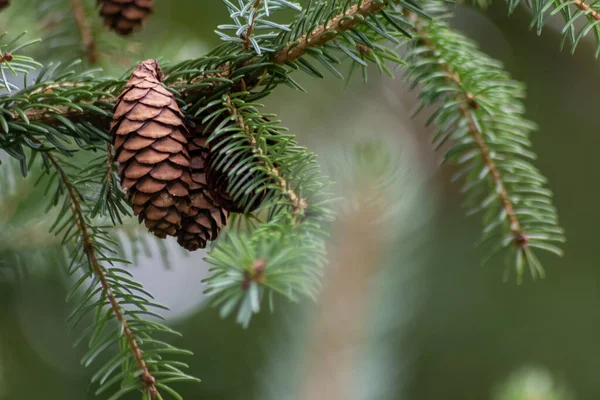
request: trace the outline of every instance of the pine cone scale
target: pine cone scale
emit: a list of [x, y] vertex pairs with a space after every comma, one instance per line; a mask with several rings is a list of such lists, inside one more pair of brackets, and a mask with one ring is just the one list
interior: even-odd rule
[[135, 106], [130, 109], [127, 113], [129, 120], [136, 121], [144, 121], [150, 118], [154, 118], [160, 114], [164, 110], [160, 107], [152, 107], [138, 102]]
[[[129, 90], [128, 89], [127, 94], [121, 98], [124, 100], [128, 102], [134, 102], [143, 97], [147, 95], [150, 91], [150, 89], [143, 89], [135, 86]], [[126, 86], [126, 88], [127, 88], [131, 86]]]
[[138, 163], [134, 161], [125, 169], [124, 174], [125, 177], [131, 179], [139, 179], [143, 177], [149, 173], [153, 170], [153, 165], [146, 165]]
[[146, 138], [136, 135], [127, 139], [122, 136], [118, 136], [115, 144], [116, 146], [120, 145], [119, 142], [122, 142], [123, 148], [134, 151], [140, 150], [152, 145], [156, 142], [152, 139]]
[[153, 165], [157, 163], [161, 162], [169, 158], [170, 155], [167, 153], [163, 153], [155, 150], [150, 147], [146, 147], [145, 149], [138, 153], [137, 153], [135, 157], [137, 161], [143, 164], [148, 164]]
[[151, 169], [150, 174], [153, 178], [163, 181], [169, 181], [177, 179], [181, 177], [183, 173], [181, 169], [173, 166], [168, 163], [162, 163]]
[[144, 126], [144, 122], [136, 122], [127, 120], [123, 120], [123, 122], [119, 125], [117, 131], [114, 133], [117, 135], [127, 135], [135, 131], [143, 126]]

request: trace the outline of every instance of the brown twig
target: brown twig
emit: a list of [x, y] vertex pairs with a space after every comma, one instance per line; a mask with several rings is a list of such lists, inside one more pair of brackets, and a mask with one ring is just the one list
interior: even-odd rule
[[[46, 152], [47, 158], [57, 171], [60, 179], [65, 187], [68, 193], [70, 201], [70, 208], [80, 232], [84, 251], [92, 268], [94, 273], [99, 280], [103, 291], [108, 299], [114, 314], [116, 318], [123, 327], [123, 332], [139, 368], [142, 372], [140, 378], [146, 387], [151, 399], [155, 399], [158, 392], [155, 386], [155, 379], [148, 369], [141, 350], [133, 333], [124, 315], [121, 307], [113, 293], [104, 269], [101, 265], [97, 258], [93, 239], [88, 226], [84, 218], [79, 195], [71, 183], [63, 168], [51, 152]], [[31, 140], [37, 141], [35, 138], [31, 137]]]
[[361, 22], [363, 17], [379, 12], [385, 7], [386, 2], [379, 0], [364, 0], [358, 4], [355, 4], [343, 13], [334, 17], [325, 25], [321, 25], [308, 34], [304, 35], [295, 42], [290, 43], [276, 53], [274, 59], [277, 63], [282, 64], [298, 59], [305, 53], [307, 49], [321, 46], [335, 37], [339, 31], [346, 31], [357, 25]]
[[[514, 210], [514, 208], [504, 184], [503, 179], [490, 153], [484, 137], [484, 133], [476, 122], [473, 114], [475, 110], [480, 109], [476, 98], [472, 93], [465, 91], [459, 75], [446, 63], [440, 61], [441, 68], [444, 70], [447, 80], [455, 84], [463, 92], [456, 97], [460, 101], [459, 108], [460, 112], [467, 122], [469, 132], [476, 144], [482, 159], [488, 170], [493, 182], [497, 188], [498, 197], [506, 214], [510, 224], [510, 230], [513, 237], [513, 241], [516, 246], [522, 249], [526, 248], [528, 243], [527, 237], [522, 231], [519, 220]], [[421, 22], [417, 21], [415, 25], [415, 29], [422, 41], [434, 54], [438, 51], [436, 45], [428, 37]], [[416, 20], [416, 15], [412, 15]]]
[[111, 143], [107, 143], [106, 147], [107, 157], [106, 164], [107, 170], [105, 178], [105, 182], [109, 182], [112, 180], [113, 170], [114, 158], [113, 156], [112, 145]]
[[[275, 179], [283, 191], [283, 193], [290, 201], [294, 210], [292, 214], [294, 217], [299, 215], [308, 207], [306, 200], [298, 195], [293, 189], [288, 187], [288, 182], [282, 175], [278, 168], [265, 163], [264, 167], [268, 170], [270, 175]], [[235, 118], [236, 123], [249, 139], [251, 146], [257, 154], [263, 158], [264, 154], [263, 150], [257, 144], [256, 139], [253, 133], [253, 129], [245, 123], [243, 116], [239, 112], [237, 108], [233, 103], [230, 96], [227, 96], [226, 102], [228, 106], [229, 113]]]
[[98, 64], [98, 53], [96, 43], [93, 37], [90, 26], [87, 20], [84, 7], [80, 0], [71, 0], [71, 5], [79, 32], [86, 50], [85, 52], [89, 62], [92, 64]]
[[578, 0], [574, 0], [573, 4], [578, 8], [583, 11], [585, 12], [590, 11], [590, 12], [586, 14], [597, 21], [600, 21], [600, 15], [597, 11], [593, 10], [590, 6], [582, 1]]
[[252, 7], [254, 9], [254, 13], [247, 29], [243, 37], [244, 42], [243, 46], [244, 50], [248, 50], [251, 46], [251, 41], [250, 39], [255, 27], [255, 25], [258, 13], [258, 9], [260, 6], [262, 2], [262, 0], [255, 0], [255, 1]]

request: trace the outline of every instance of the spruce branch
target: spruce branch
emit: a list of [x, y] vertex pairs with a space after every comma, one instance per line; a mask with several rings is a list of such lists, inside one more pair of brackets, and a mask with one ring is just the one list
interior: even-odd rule
[[[469, 132], [475, 141], [481, 157], [486, 166], [493, 181], [499, 199], [510, 223], [510, 230], [514, 238], [514, 245], [518, 247], [523, 251], [527, 246], [527, 236], [522, 233], [519, 220], [514, 210], [513, 204], [508, 194], [502, 177], [493, 159], [490, 154], [489, 146], [486, 142], [485, 135], [477, 121], [472, 111], [478, 109], [479, 107], [477, 98], [464, 87], [460, 77], [447, 62], [441, 61], [440, 65], [448, 82], [457, 86], [461, 91], [456, 95], [455, 99], [459, 106], [460, 112], [467, 122]], [[415, 24], [415, 31], [426, 47], [428, 47], [432, 54], [439, 54], [439, 51], [435, 43], [431, 41], [423, 27], [423, 23], [420, 21]]]
[[438, 109], [428, 120], [440, 127], [434, 138], [437, 147], [450, 141], [450, 148], [445, 159], [456, 162], [462, 168], [456, 177], [466, 180], [462, 189], [467, 195], [468, 214], [484, 211], [484, 241], [497, 240], [490, 251], [490, 257], [505, 248], [510, 248], [512, 256], [509, 265], [513, 265], [520, 279], [526, 265], [534, 276], [543, 276], [543, 268], [532, 250], [539, 249], [562, 255], [562, 250], [554, 244], [564, 241], [563, 230], [559, 227], [556, 212], [551, 202], [552, 193], [543, 186], [547, 180], [527, 161], [536, 158], [530, 150], [529, 132], [534, 128], [533, 124], [523, 118], [523, 106], [519, 100], [525, 95], [522, 87], [505, 73], [498, 62], [481, 53], [469, 39], [453, 31], [444, 23], [437, 20], [425, 20], [414, 15], [416, 41], [408, 56], [409, 65], [408, 78], [414, 85], [421, 83], [421, 107], [438, 105]]
[[[219, 97], [232, 89], [257, 88], [258, 92], [253, 95], [258, 98], [266, 95], [277, 85], [281, 83], [299, 87], [280, 66], [294, 64], [299, 68], [316, 76], [322, 76], [314, 73], [315, 69], [302, 57], [309, 55], [316, 58], [330, 70], [341, 77], [333, 65], [339, 63], [333, 55], [319, 55], [314, 49], [326, 47], [335, 41], [337, 50], [366, 66], [362, 59], [367, 55], [377, 62], [380, 69], [385, 70], [384, 61], [389, 59], [397, 63], [401, 62], [396, 54], [380, 47], [367, 54], [358, 50], [356, 43], [373, 49], [375, 40], [390, 39], [408, 34], [401, 25], [408, 27], [410, 23], [401, 19], [401, 12], [394, 3], [380, 0], [364, 0], [347, 6], [345, 10], [318, 24], [316, 28], [295, 39], [276, 45], [280, 49], [274, 53], [267, 48], [262, 48], [268, 53], [249, 54], [244, 44], [238, 50], [229, 43], [206, 57], [165, 67], [165, 83], [183, 99], [192, 104], [190, 108], [192, 114], [209, 100]], [[60, 104], [51, 104], [52, 99], [43, 99], [53, 106], [52, 111], [41, 105], [23, 110], [23, 114], [30, 121], [37, 121], [46, 125], [60, 124], [55, 115], [59, 115], [71, 121], [98, 118], [98, 111], [90, 108], [80, 110]], [[109, 114], [126, 80], [121, 78], [108, 87], [102, 84], [95, 86], [92, 81], [86, 88], [95, 95], [77, 103], [97, 107]], [[61, 84], [63, 88], [75, 87], [81, 83], [63, 78]], [[216, 54], [229, 53], [230, 61], [215, 63]], [[351, 47], [344, 45], [338, 40], [348, 34], [348, 43], [354, 43]], [[20, 113], [13, 112], [12, 119], [19, 122], [23, 117]], [[382, 15], [377, 22], [367, 22], [369, 16]], [[289, 34], [289, 29], [282, 25], [274, 25], [285, 33]], [[382, 35], [381, 26], [389, 27], [389, 32]], [[273, 39], [269, 34], [263, 39], [272, 44]], [[356, 31], [360, 25], [365, 25], [364, 33]], [[107, 126], [109, 118], [101, 120], [103, 126]], [[281, 35], [274, 40], [285, 39], [288, 35]], [[322, 15], [315, 10], [316, 17], [326, 18]], [[258, 2], [257, 7], [264, 7], [264, 3]], [[49, 86], [59, 82], [48, 82]], [[234, 37], [238, 40], [244, 43], [243, 39]], [[98, 89], [105, 90], [99, 94]], [[322, 53], [330, 53], [330, 49]]]
[[93, 65], [98, 63], [98, 53], [96, 44], [88, 21], [86, 16], [84, 7], [80, 0], [71, 0], [71, 6], [75, 17], [77, 28], [81, 37], [85, 50], [85, 54], [89, 62]]
[[[67, 191], [70, 204], [70, 208], [77, 227], [81, 235], [82, 246], [92, 269], [99, 281], [103, 290], [103, 294], [108, 300], [115, 316], [121, 325], [123, 333], [130, 348], [137, 365], [142, 372], [140, 378], [149, 393], [151, 400], [155, 399], [158, 393], [155, 384], [156, 380], [148, 369], [146, 362], [140, 349], [136, 338], [130, 329], [129, 324], [125, 317], [121, 306], [113, 293], [112, 289], [103, 267], [101, 265], [96, 254], [96, 246], [90, 232], [90, 228], [86, 222], [83, 213], [80, 197], [63, 168], [51, 151], [44, 154], [56, 170], [62, 183]], [[35, 138], [29, 138], [35, 140]]]
[[[187, 375], [180, 369], [184, 364], [164, 358], [164, 354], [191, 354], [154, 338], [154, 334], [179, 334], [162, 324], [143, 319], [145, 315], [161, 318], [153, 309], [167, 309], [154, 302], [152, 296], [126, 271], [117, 267], [115, 263], [126, 263], [117, 247], [117, 242], [107, 230], [101, 220], [92, 220], [93, 204], [97, 201], [98, 189], [106, 184], [106, 173], [100, 167], [106, 164], [106, 156], [103, 163], [89, 162], [89, 154], [83, 154], [84, 167], [78, 167], [76, 158], [71, 155], [63, 156], [54, 148], [34, 137], [28, 137], [29, 141], [46, 150], [41, 152], [45, 172], [49, 175], [47, 191], [54, 188], [50, 206], [62, 205], [50, 232], [62, 236], [62, 244], [71, 250], [67, 253], [70, 263], [68, 271], [71, 276], [78, 271], [83, 274], [75, 283], [68, 297], [72, 299], [86, 281], [90, 283], [68, 320], [73, 329], [89, 313], [94, 312], [94, 321], [75, 342], [79, 343], [89, 336], [89, 350], [81, 362], [87, 367], [101, 354], [113, 345], [118, 344], [120, 349], [116, 356], [103, 365], [91, 380], [100, 384], [95, 394], [103, 393], [120, 382], [119, 390], [110, 398], [115, 400], [134, 390], [142, 390], [146, 399], [162, 399], [158, 388], [178, 397], [168, 383], [181, 381], [198, 382], [196, 378]], [[117, 322], [118, 327], [106, 329], [113, 320]]]

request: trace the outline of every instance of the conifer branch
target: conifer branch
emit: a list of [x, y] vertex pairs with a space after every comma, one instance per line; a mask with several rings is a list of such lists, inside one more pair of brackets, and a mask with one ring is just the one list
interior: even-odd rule
[[[134, 358], [141, 372], [140, 379], [146, 387], [151, 399], [155, 399], [158, 392], [154, 384], [156, 380], [150, 372], [145, 361], [136, 339], [129, 326], [129, 324], [125, 317], [120, 304], [114, 295], [103, 267], [101, 266], [96, 254], [96, 247], [88, 226], [85, 220], [79, 195], [77, 191], [71, 183], [69, 178], [59, 162], [55, 158], [51, 151], [45, 154], [58, 173], [59, 177], [67, 191], [70, 202], [70, 207], [77, 226], [81, 234], [81, 239], [84, 251], [86, 255], [94, 273], [100, 282], [104, 294], [109, 301], [112, 310], [116, 318], [122, 326], [123, 332]], [[29, 139], [37, 141], [34, 137]]]
[[445, 159], [457, 162], [461, 169], [457, 176], [466, 180], [462, 190], [467, 194], [468, 213], [484, 212], [484, 240], [499, 239], [490, 252], [490, 257], [510, 245], [513, 256], [511, 262], [520, 278], [526, 264], [534, 276], [543, 276], [543, 270], [531, 248], [536, 248], [562, 255], [562, 250], [553, 244], [564, 241], [563, 231], [558, 225], [556, 211], [551, 204], [551, 192], [542, 186], [546, 179], [526, 160], [536, 158], [529, 148], [528, 133], [534, 126], [523, 118], [523, 107], [519, 100], [524, 94], [523, 89], [500, 68], [499, 63], [478, 51], [475, 45], [463, 36], [449, 29], [444, 23], [433, 20], [426, 21], [412, 14], [415, 25], [416, 40], [409, 54], [409, 78], [414, 84], [422, 83], [421, 106], [440, 105], [429, 121], [440, 127], [434, 138], [437, 148], [448, 141], [452, 143]]
[[[354, 28], [370, 15], [374, 15], [384, 10], [388, 3], [381, 0], [364, 0], [349, 7], [346, 11], [335, 16], [326, 23], [319, 26], [309, 33], [302, 36], [297, 40], [291, 40], [275, 53], [270, 55], [247, 58], [238, 65], [234, 66], [229, 62], [211, 68], [206, 72], [199, 72], [190, 83], [182, 79], [170, 80], [168, 70], [165, 79], [171, 89], [179, 92], [179, 96], [184, 99], [192, 97], [198, 97], [209, 98], [213, 92], [223, 85], [223, 81], [232, 78], [240, 68], [248, 69], [265, 61], [281, 65], [299, 60], [312, 49], [324, 46], [329, 42], [336, 40], [340, 34]], [[87, 108], [80, 110], [61, 105], [56, 105], [51, 112], [43, 107], [24, 110], [24, 114], [29, 120], [51, 125], [59, 123], [54, 115], [57, 114], [70, 120], [85, 120], [98, 117], [95, 112]], [[95, 105], [100, 100], [105, 104], [101, 107], [109, 112], [120, 93], [121, 85], [115, 85], [113, 91], [103, 93], [100, 97], [82, 102]], [[269, 73], [270, 67], [261, 67], [259, 71], [243, 81], [246, 87], [252, 88], [265, 81], [265, 74]], [[64, 81], [59, 84], [63, 87], [76, 87], [81, 83]], [[22, 116], [13, 111], [13, 120], [21, 120]], [[102, 124], [108, 124], [110, 119], [103, 119]], [[260, 1], [255, 3], [260, 7]], [[172, 72], [178, 72], [175, 67]], [[244, 51], [248, 50], [244, 44]], [[121, 84], [126, 82], [122, 79]]]
[[98, 64], [98, 53], [96, 43], [93, 37], [91, 29], [85, 13], [84, 7], [80, 0], [71, 0], [71, 5], [75, 18], [77, 27], [83, 43], [85, 47], [85, 53], [91, 65]]
[[[494, 161], [490, 155], [490, 151], [485, 139], [484, 134], [474, 118], [472, 111], [479, 108], [477, 97], [465, 89], [460, 77], [446, 61], [440, 58], [439, 63], [440, 67], [444, 70], [446, 80], [459, 88], [460, 92], [455, 97], [462, 115], [467, 121], [469, 132], [477, 145], [480, 155], [488, 169], [497, 190], [498, 196], [510, 222], [510, 229], [514, 237], [514, 242], [517, 247], [524, 249], [527, 245], [527, 237], [522, 233], [520, 224], [500, 173]], [[420, 20], [415, 25], [415, 31], [423, 42], [430, 50], [432, 54], [439, 54], [437, 47], [429, 38]]]

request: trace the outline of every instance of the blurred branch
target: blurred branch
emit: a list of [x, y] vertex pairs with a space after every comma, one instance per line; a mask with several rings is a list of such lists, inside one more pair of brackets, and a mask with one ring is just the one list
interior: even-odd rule
[[85, 53], [91, 65], [98, 64], [98, 53], [96, 44], [92, 34], [91, 28], [87, 20], [84, 7], [80, 0], [71, 0], [71, 5], [75, 18], [78, 30], [85, 48]]

